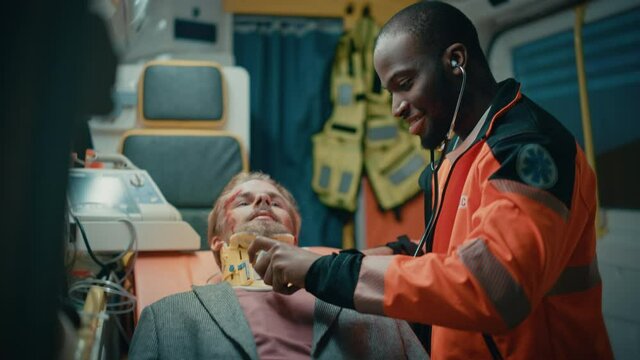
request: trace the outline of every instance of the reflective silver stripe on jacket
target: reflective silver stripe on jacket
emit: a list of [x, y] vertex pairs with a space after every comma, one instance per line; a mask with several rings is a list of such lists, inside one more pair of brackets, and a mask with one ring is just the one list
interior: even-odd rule
[[489, 250], [484, 241], [477, 239], [465, 244], [458, 249], [458, 256], [464, 264], [475, 277], [480, 284], [507, 326], [512, 329], [528, 316], [531, 310], [531, 306], [527, 297], [522, 287], [516, 281], [507, 270], [495, 257]]
[[393, 260], [393, 256], [365, 256], [362, 262], [357, 285], [354, 294], [354, 301], [355, 309], [360, 312], [380, 315], [384, 315], [384, 277], [391, 261]]
[[502, 192], [514, 193], [522, 195], [549, 208], [555, 212], [565, 221], [567, 221], [569, 217], [569, 209], [557, 198], [546, 191], [511, 180], [498, 179], [488, 181], [497, 189]]
[[552, 288], [546, 295], [551, 296], [585, 291], [601, 283], [600, 275], [598, 270], [597, 259], [594, 257], [593, 261], [587, 265], [566, 267]]

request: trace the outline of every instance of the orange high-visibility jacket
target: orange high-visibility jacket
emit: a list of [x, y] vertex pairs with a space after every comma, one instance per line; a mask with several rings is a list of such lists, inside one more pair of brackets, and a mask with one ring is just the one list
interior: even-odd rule
[[[582, 151], [571, 134], [554, 118], [520, 93], [518, 83], [513, 80], [503, 82], [488, 112], [464, 142], [446, 155], [438, 175], [439, 199], [427, 199], [438, 204], [432, 252], [420, 257], [402, 256], [365, 256], [353, 250], [321, 258], [313, 264], [305, 280], [306, 289], [326, 301], [358, 310], [432, 325], [431, 359], [482, 359], [491, 357], [481, 333], [491, 334], [502, 356], [507, 359], [611, 359], [612, 354], [601, 311], [601, 285], [595, 254], [596, 179]], [[421, 180], [425, 188], [430, 188], [431, 174], [427, 169]]]

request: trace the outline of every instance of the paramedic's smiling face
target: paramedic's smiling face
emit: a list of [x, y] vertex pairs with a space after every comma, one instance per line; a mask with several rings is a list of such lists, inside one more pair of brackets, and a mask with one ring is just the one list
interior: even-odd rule
[[444, 69], [439, 56], [435, 56], [417, 41], [412, 34], [401, 32], [390, 32], [378, 39], [374, 52], [374, 66], [383, 86], [392, 94], [392, 112], [394, 116], [404, 119], [408, 124], [411, 133], [421, 137], [422, 146], [426, 148], [436, 148], [444, 139], [450, 125], [454, 104], [451, 99], [450, 87], [445, 78]]
[[236, 186], [225, 201], [224, 217], [226, 241], [232, 233], [241, 232], [249, 232], [267, 236], [283, 233], [295, 234], [292, 216], [293, 209], [276, 187], [268, 182], [260, 180], [250, 180]]

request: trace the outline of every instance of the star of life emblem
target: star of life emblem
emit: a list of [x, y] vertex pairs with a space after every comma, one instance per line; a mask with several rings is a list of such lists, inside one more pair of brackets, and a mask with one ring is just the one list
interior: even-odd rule
[[521, 148], [518, 154], [516, 165], [516, 171], [523, 182], [534, 187], [546, 190], [552, 187], [557, 183], [558, 177], [558, 171], [555, 162], [547, 150], [539, 144], [527, 144]]

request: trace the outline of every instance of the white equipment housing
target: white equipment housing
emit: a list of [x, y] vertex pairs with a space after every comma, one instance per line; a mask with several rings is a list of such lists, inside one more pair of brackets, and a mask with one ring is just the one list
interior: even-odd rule
[[[96, 252], [122, 252], [130, 247], [133, 236], [135, 238], [137, 250], [144, 251], [179, 250], [197, 250], [200, 246], [200, 237], [190, 225], [182, 220], [180, 214], [175, 207], [168, 203], [147, 172], [139, 169], [70, 169], [68, 196], [70, 211], [79, 221], [84, 229], [91, 249]], [[87, 250], [79, 226], [76, 226], [76, 242], [79, 250]]]

